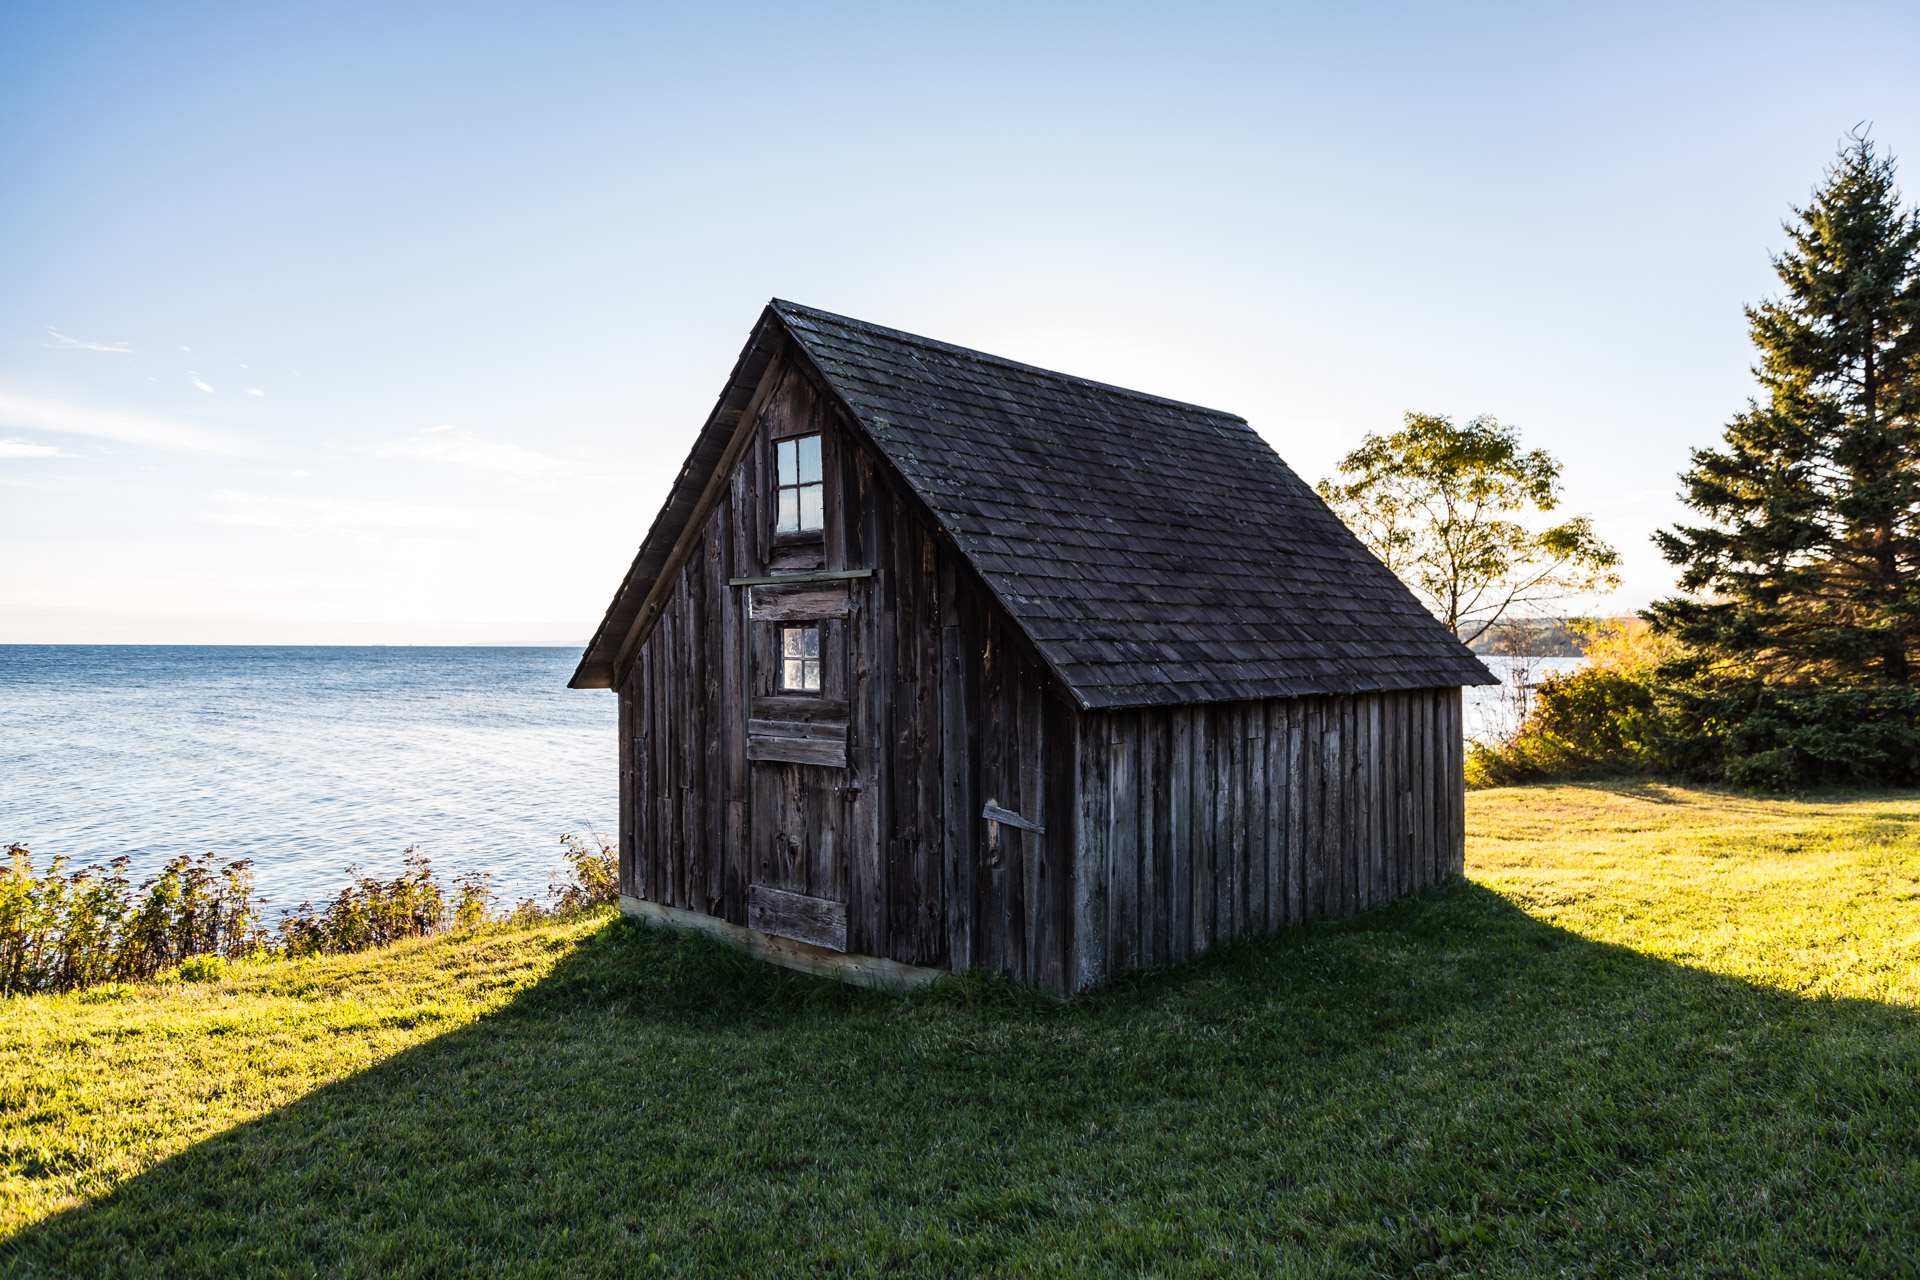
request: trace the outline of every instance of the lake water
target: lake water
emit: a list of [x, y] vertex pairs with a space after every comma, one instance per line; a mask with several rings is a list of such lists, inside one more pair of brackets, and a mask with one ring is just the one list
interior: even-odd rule
[[176, 855], [206, 852], [255, 859], [259, 889], [277, 908], [328, 895], [342, 883], [349, 864], [383, 876], [399, 872], [404, 847], [416, 844], [442, 872], [489, 870], [504, 902], [546, 893], [562, 833], [617, 832], [616, 703], [611, 692], [566, 689], [579, 650], [550, 648], [0, 646], [0, 843], [25, 842], [38, 855], [67, 854], [78, 864], [128, 854], [142, 875]]
[[[571, 648], [451, 648], [0, 646], [0, 844], [23, 841], [42, 857], [61, 852], [81, 864], [128, 854], [141, 875], [176, 855], [206, 852], [254, 859], [260, 889], [276, 907], [329, 895], [352, 865], [381, 876], [396, 874], [409, 844], [428, 854], [441, 871], [489, 870], [504, 901], [546, 894], [562, 833], [617, 833], [616, 708], [612, 693], [565, 688], [579, 652]], [[1574, 669], [1580, 659], [1487, 659], [1507, 685], [1466, 690], [1465, 720], [1470, 737], [1498, 732], [1513, 716], [1508, 691], [1517, 677]]]
[[1483, 741], [1504, 735], [1515, 728], [1525, 705], [1516, 696], [1516, 687], [1524, 683], [1536, 684], [1549, 676], [1577, 670], [1585, 660], [1578, 657], [1535, 657], [1519, 658], [1483, 656], [1481, 660], [1503, 681], [1500, 685], [1468, 687], [1463, 695], [1463, 717], [1465, 734], [1469, 739]]

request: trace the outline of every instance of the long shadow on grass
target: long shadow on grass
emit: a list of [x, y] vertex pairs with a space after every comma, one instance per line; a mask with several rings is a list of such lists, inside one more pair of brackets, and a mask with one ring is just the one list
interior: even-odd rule
[[929, 1274], [1129, 1272], [1394, 1274], [1455, 1266], [1507, 1274], [1899, 1272], [1920, 1229], [1920, 1026], [1908, 1011], [1857, 1001], [1809, 1000], [1669, 964], [1543, 925], [1480, 886], [1462, 884], [1352, 921], [1294, 930], [1063, 1007], [996, 982], [964, 981], [906, 1001], [796, 977], [746, 962], [702, 940], [612, 923], [502, 1012], [417, 1047], [159, 1164], [101, 1200], [26, 1229], [0, 1262], [11, 1275]]

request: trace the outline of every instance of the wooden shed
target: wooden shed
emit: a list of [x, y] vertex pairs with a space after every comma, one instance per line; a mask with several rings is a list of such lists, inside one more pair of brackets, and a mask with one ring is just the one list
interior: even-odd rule
[[1239, 417], [1045, 370], [777, 300], [765, 309], [570, 683], [619, 691], [620, 886], [626, 911], [728, 937], [774, 960], [859, 981], [892, 982], [979, 967], [1060, 993], [1085, 990], [1133, 967], [1181, 960], [1232, 938], [1359, 911], [1459, 874], [1464, 842], [1461, 686], [1493, 678]]

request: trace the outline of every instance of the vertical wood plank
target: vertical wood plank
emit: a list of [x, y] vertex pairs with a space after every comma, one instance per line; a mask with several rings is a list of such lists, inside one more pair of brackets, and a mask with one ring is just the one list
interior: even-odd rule
[[709, 879], [714, 863], [712, 816], [709, 784], [718, 763], [717, 742], [709, 726], [709, 668], [707, 576], [708, 568], [705, 540], [683, 570], [683, 588], [687, 603], [688, 627], [682, 662], [684, 696], [682, 705], [688, 734], [687, 773], [683, 783], [690, 839], [688, 856], [692, 909], [710, 914], [718, 907], [718, 886]]
[[1378, 695], [1367, 694], [1356, 698], [1356, 726], [1359, 737], [1359, 767], [1363, 778], [1362, 803], [1358, 818], [1361, 845], [1362, 889], [1359, 898], [1362, 910], [1369, 909], [1385, 901], [1384, 876], [1379, 839], [1379, 782], [1377, 726], [1378, 720]]
[[938, 880], [927, 880], [922, 862], [925, 838], [923, 777], [926, 769], [927, 731], [922, 646], [927, 629], [919, 588], [918, 559], [914, 553], [915, 531], [890, 496], [886, 499], [889, 529], [890, 587], [895, 593], [894, 632], [887, 640], [897, 646], [892, 750], [890, 754], [889, 933], [892, 940], [888, 956], [910, 963], [930, 963], [931, 957], [925, 946], [927, 899], [938, 896]]
[[1394, 781], [1395, 816], [1394, 847], [1396, 891], [1400, 895], [1410, 892], [1414, 884], [1411, 849], [1411, 772], [1408, 760], [1408, 700], [1404, 691], [1397, 691], [1393, 696], [1393, 720], [1392, 743], [1395, 774]]
[[1141, 712], [1140, 783], [1142, 866], [1142, 929], [1141, 960], [1143, 964], [1164, 964], [1170, 961], [1171, 914], [1170, 829], [1168, 806], [1168, 742], [1170, 719], [1169, 709], [1159, 708]]
[[1212, 707], [1205, 704], [1193, 707], [1194, 752], [1192, 854], [1194, 921], [1194, 949], [1198, 954], [1214, 944], [1218, 885], [1215, 854], [1217, 826], [1215, 815], [1216, 797], [1215, 739]]
[[1465, 875], [1467, 871], [1467, 721], [1465, 717], [1465, 691], [1456, 687], [1448, 692], [1448, 742], [1453, 758], [1448, 774], [1448, 789], [1452, 790], [1453, 813], [1453, 875]]
[[1329, 880], [1329, 917], [1342, 918], [1352, 913], [1351, 789], [1350, 784], [1352, 739], [1350, 729], [1351, 698], [1343, 695], [1330, 700], [1332, 730], [1328, 742], [1328, 830], [1333, 849]]
[[1294, 699], [1287, 702], [1286, 733], [1287, 804], [1286, 815], [1286, 924], [1300, 925], [1306, 918], [1306, 862], [1304, 817], [1306, 805], [1306, 769], [1303, 749], [1307, 700]]
[[1232, 845], [1232, 936], [1237, 939], [1246, 936], [1252, 930], [1254, 901], [1252, 880], [1255, 870], [1252, 854], [1255, 803], [1252, 797], [1249, 750], [1252, 744], [1248, 731], [1249, 715], [1256, 704], [1243, 701], [1231, 704], [1224, 721], [1231, 741], [1231, 758], [1229, 780], [1229, 838]]
[[676, 631], [674, 716], [676, 721], [675, 783], [676, 825], [679, 841], [675, 854], [680, 904], [693, 911], [703, 911], [702, 875], [704, 850], [696, 785], [704, 754], [696, 716], [697, 688], [689, 662], [689, 654], [697, 648], [697, 611], [692, 604], [690, 582], [695, 576], [691, 560], [682, 570], [675, 610], [679, 624]]
[[668, 681], [666, 652], [672, 648], [674, 620], [672, 608], [668, 606], [654, 625], [654, 645], [649, 656], [658, 695], [655, 712], [657, 719], [658, 782], [655, 793], [656, 799], [655, 899], [667, 905], [678, 905], [673, 896], [673, 851], [677, 842], [674, 822], [675, 760], [676, 748], [672, 710], [673, 690]]
[[1254, 705], [1258, 735], [1258, 759], [1255, 763], [1260, 803], [1253, 817], [1260, 828], [1260, 840], [1256, 846], [1260, 859], [1260, 914], [1258, 923], [1261, 933], [1275, 933], [1281, 926], [1281, 822], [1281, 775], [1273, 730], [1281, 715], [1281, 703], [1268, 700]]
[[681, 847], [677, 802], [681, 736], [675, 713], [678, 693], [677, 685], [672, 678], [672, 653], [677, 641], [677, 612], [669, 607], [655, 626], [661, 641], [653, 655], [660, 692], [660, 802], [661, 824], [659, 832], [658, 869], [660, 900], [668, 905], [680, 905], [678, 865]]
[[1108, 978], [1138, 966], [1139, 958], [1139, 792], [1136, 771], [1139, 713], [1115, 712], [1108, 717], [1109, 732], [1107, 797], [1108, 827], [1107, 843], [1110, 884], [1108, 908]]
[[656, 852], [659, 901], [676, 906], [676, 869], [680, 844], [677, 821], [676, 800], [678, 781], [679, 734], [674, 715], [677, 690], [672, 677], [672, 651], [677, 640], [675, 611], [667, 608], [656, 628], [660, 641], [651, 655], [659, 694], [657, 711], [660, 731], [658, 736], [659, 772], [658, 808], [660, 819]]
[[914, 553], [918, 624], [912, 629], [919, 658], [920, 769], [916, 843], [920, 862], [915, 880], [919, 893], [917, 910], [920, 963], [942, 966], [950, 965], [948, 918], [953, 909], [948, 902], [941, 782], [940, 630], [943, 615], [938, 594], [938, 556], [932, 538], [916, 525]]
[[1135, 947], [1136, 965], [1146, 966], [1161, 962], [1164, 951], [1164, 898], [1158, 882], [1163, 872], [1159, 855], [1164, 851], [1156, 849], [1156, 824], [1165, 805], [1158, 774], [1162, 761], [1157, 746], [1157, 729], [1164, 720], [1164, 709], [1139, 709], [1132, 713], [1136, 727], [1136, 796], [1138, 836], [1138, 897], [1136, 917], [1138, 925]]
[[1432, 694], [1436, 727], [1435, 778], [1437, 833], [1436, 843], [1439, 879], [1444, 882], [1454, 875], [1452, 762], [1453, 752], [1450, 734], [1449, 689], [1435, 689]]
[[620, 892], [631, 895], [634, 864], [634, 846], [635, 826], [633, 810], [634, 797], [633, 682], [630, 675], [617, 691], [617, 725], [618, 745], [617, 778], [619, 814], [618, 837], [618, 881]]
[[1432, 832], [1433, 828], [1431, 779], [1432, 767], [1432, 733], [1428, 713], [1430, 703], [1421, 690], [1412, 696], [1414, 712], [1413, 731], [1415, 744], [1414, 771], [1416, 791], [1415, 804], [1416, 870], [1422, 889], [1435, 883]]
[[[1011, 802], [1004, 756], [1008, 722], [1006, 703], [1008, 690], [997, 618], [990, 612], [983, 613], [980, 627], [982, 638], [973, 665], [978, 674], [978, 695], [970, 701], [972, 731], [977, 740], [979, 797], [1005, 806]], [[992, 972], [1007, 973], [1009, 946], [1007, 935], [1007, 865], [1011, 848], [1017, 847], [1017, 835], [1000, 824], [981, 821], [977, 848], [980, 860], [976, 873], [978, 913], [976, 966]]]
[[1346, 824], [1350, 842], [1347, 911], [1351, 914], [1364, 910], [1367, 904], [1368, 855], [1366, 845], [1366, 816], [1367, 802], [1366, 745], [1364, 735], [1364, 699], [1358, 695], [1346, 699], [1345, 717], [1347, 726], [1348, 760], [1347, 772], [1349, 793]]
[[1075, 857], [1078, 835], [1078, 783], [1077, 744], [1074, 727], [1078, 715], [1057, 698], [1044, 698], [1041, 707], [1043, 766], [1040, 778], [1046, 794], [1044, 852], [1040, 870], [1040, 918], [1042, 922], [1038, 981], [1048, 990], [1064, 995], [1073, 991], [1075, 982], [1073, 961]]
[[748, 559], [741, 498], [745, 487], [744, 468], [735, 471], [730, 494], [723, 507], [724, 551], [720, 567], [721, 666], [725, 695], [720, 728], [723, 755], [722, 800], [724, 807], [722, 891], [724, 917], [731, 922], [745, 925], [749, 873], [747, 863], [747, 798], [746, 725], [749, 695], [744, 636], [746, 603], [744, 593], [725, 585], [738, 571]]
[[1317, 919], [1325, 915], [1326, 869], [1327, 854], [1324, 831], [1325, 799], [1324, 764], [1325, 698], [1316, 697], [1309, 703], [1307, 720], [1302, 736], [1303, 773], [1307, 790], [1304, 824], [1306, 829], [1306, 919]]
[[663, 612], [659, 628], [665, 632], [656, 661], [660, 663], [664, 725], [663, 744], [665, 749], [664, 794], [666, 813], [662, 859], [667, 904], [690, 908], [686, 892], [686, 852], [684, 795], [686, 736], [682, 707], [685, 692], [679, 656], [682, 640], [681, 598], [677, 594]]
[[636, 847], [635, 896], [651, 898], [654, 888], [652, 880], [657, 819], [657, 769], [654, 712], [657, 697], [648, 652], [644, 647], [635, 654], [633, 673], [639, 695], [636, 707]]
[[1423, 689], [1416, 696], [1416, 703], [1419, 709], [1419, 738], [1422, 756], [1420, 761], [1421, 815], [1420, 831], [1422, 839], [1423, 871], [1426, 885], [1431, 886], [1438, 881], [1435, 833], [1434, 796], [1431, 784], [1434, 767], [1434, 734], [1431, 719], [1431, 700]]
[[1438, 739], [1436, 788], [1441, 831], [1439, 840], [1443, 880], [1456, 875], [1456, 860], [1453, 836], [1455, 791], [1454, 786], [1454, 744], [1452, 725], [1450, 689], [1437, 689], [1435, 694], [1437, 735]]
[[[1046, 693], [1042, 675], [1028, 663], [1023, 662], [1020, 687], [1019, 739], [1020, 745], [1019, 790], [1023, 813], [1033, 814], [1043, 828], [1059, 822], [1045, 792], [1046, 725], [1042, 705]], [[1047, 983], [1044, 949], [1047, 937], [1043, 874], [1046, 858], [1046, 837], [1043, 833], [1021, 832], [1022, 905], [1023, 909], [1021, 974], [1024, 981], [1045, 987]]]
[[1188, 960], [1195, 953], [1193, 843], [1193, 709], [1185, 705], [1170, 709], [1170, 756], [1168, 768], [1169, 894], [1169, 958], [1176, 962]]
[[1368, 694], [1363, 699], [1365, 734], [1365, 754], [1368, 777], [1366, 809], [1366, 835], [1368, 870], [1367, 906], [1371, 907], [1386, 902], [1390, 895], [1384, 851], [1385, 813], [1384, 797], [1386, 793], [1382, 744], [1382, 694]]
[[1235, 850], [1232, 836], [1232, 769], [1234, 754], [1230, 710], [1216, 703], [1203, 709], [1208, 741], [1208, 781], [1212, 796], [1209, 835], [1209, 863], [1213, 892], [1208, 946], [1220, 945], [1233, 937], [1234, 861]]
[[[964, 635], [961, 626], [942, 625], [940, 647], [940, 763], [943, 822], [943, 878], [946, 886], [949, 965], [955, 972], [963, 972], [974, 966], [972, 940], [975, 906], [973, 887], [974, 855], [969, 818], [971, 806]], [[943, 595], [949, 583], [942, 581]]]
[[1361, 695], [1351, 699], [1351, 717], [1353, 752], [1351, 775], [1354, 794], [1350, 804], [1353, 841], [1354, 889], [1351, 908], [1355, 911], [1363, 911], [1373, 904], [1372, 887], [1372, 854], [1370, 832], [1372, 778], [1369, 769], [1370, 759], [1368, 737], [1367, 696]]
[[642, 746], [645, 782], [639, 802], [643, 807], [643, 827], [640, 845], [639, 894], [649, 900], [659, 902], [660, 888], [658, 881], [662, 792], [661, 778], [663, 747], [659, 734], [660, 718], [660, 693], [655, 660], [658, 630], [637, 654], [636, 670], [642, 673], [645, 691], [642, 703], [644, 740]]
[[1073, 936], [1073, 989], [1080, 992], [1098, 986], [1106, 979], [1108, 865], [1106, 841], [1107, 835], [1108, 716], [1102, 712], [1080, 711], [1075, 717], [1075, 754], [1078, 783], [1074, 822], [1075, 840], [1072, 888], [1074, 905]]

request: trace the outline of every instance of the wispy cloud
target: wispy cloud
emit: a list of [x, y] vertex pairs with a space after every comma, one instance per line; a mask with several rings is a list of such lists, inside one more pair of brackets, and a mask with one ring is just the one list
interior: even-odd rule
[[47, 326], [47, 331], [54, 341], [42, 345], [49, 348], [60, 349], [85, 350], [116, 353], [131, 353], [132, 349], [127, 343], [103, 344], [79, 340], [61, 334], [51, 326]]
[[93, 408], [64, 402], [14, 394], [0, 389], [0, 427], [93, 437], [175, 452], [202, 454], [241, 455], [258, 451], [245, 437], [204, 426], [146, 415]]
[[566, 461], [509, 443], [486, 441], [447, 425], [425, 429], [403, 439], [369, 446], [364, 451], [379, 458], [412, 458], [537, 479], [554, 479], [575, 473], [576, 468]]
[[203, 381], [198, 377], [197, 373], [190, 372], [189, 376], [194, 386], [203, 391], [209, 393], [214, 393], [214, 388]]
[[0, 458], [59, 457], [72, 457], [77, 456], [51, 445], [37, 444], [18, 438], [0, 439]]
[[246, 389], [246, 394], [257, 397], [264, 397], [266, 393], [260, 389], [250, 387]]
[[460, 532], [478, 530], [498, 525], [498, 514], [481, 509], [381, 502], [353, 502], [281, 497], [229, 490], [218, 495], [224, 509], [213, 513], [213, 518], [222, 523], [251, 527], [294, 531], [343, 530], [394, 530]]

